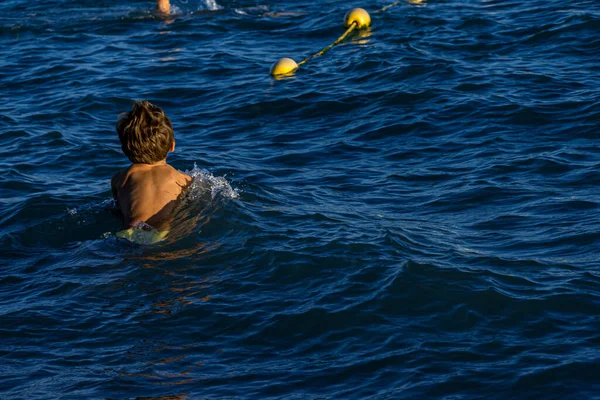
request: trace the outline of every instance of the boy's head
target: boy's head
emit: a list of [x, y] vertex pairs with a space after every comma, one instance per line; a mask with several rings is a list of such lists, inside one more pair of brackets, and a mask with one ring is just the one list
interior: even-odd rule
[[116, 127], [124, 154], [134, 163], [152, 164], [166, 159], [167, 153], [174, 150], [174, 134], [171, 122], [168, 116], [158, 107], [147, 101], [135, 101], [131, 111], [123, 115], [118, 122]]

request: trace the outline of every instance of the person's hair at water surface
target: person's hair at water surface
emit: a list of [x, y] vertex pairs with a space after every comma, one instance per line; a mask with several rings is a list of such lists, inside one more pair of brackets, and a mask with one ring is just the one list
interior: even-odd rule
[[132, 163], [145, 164], [152, 164], [166, 159], [168, 152], [172, 151], [174, 143], [174, 133], [170, 118], [164, 113], [162, 109], [152, 104], [148, 101], [135, 101], [132, 110], [122, 116], [118, 122], [116, 128], [121, 144], [122, 151], [129, 159]]
[[168, 14], [170, 13], [170, 1], [168, 0], [157, 0], [157, 11], [161, 13]]

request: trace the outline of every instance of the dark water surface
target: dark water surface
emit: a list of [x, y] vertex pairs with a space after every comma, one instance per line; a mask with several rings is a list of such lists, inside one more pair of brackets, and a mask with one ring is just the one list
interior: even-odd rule
[[[353, 6], [377, 10], [389, 2], [293, 1], [257, 3], [273, 11], [296, 11], [304, 15], [265, 15], [255, 1], [218, 1], [219, 9], [199, 0], [175, 1], [179, 13], [166, 21], [151, 13], [153, 1], [3, 0], [0, 4], [0, 264], [0, 398], [13, 399], [255, 398], [266, 399], [363, 399], [600, 398], [600, 1], [433, 0], [419, 5], [405, 3], [373, 16], [372, 30], [353, 34], [347, 41], [304, 66], [293, 78], [275, 80], [267, 75], [271, 64], [282, 56], [300, 60], [331, 43], [343, 32], [342, 17]], [[177, 151], [168, 160], [180, 170], [194, 170], [196, 185], [177, 217], [178, 229], [164, 243], [142, 247], [114, 239], [121, 224], [110, 199], [109, 177], [127, 164], [114, 129], [118, 114], [130, 108], [132, 99], [149, 99], [165, 109], [176, 129]]]

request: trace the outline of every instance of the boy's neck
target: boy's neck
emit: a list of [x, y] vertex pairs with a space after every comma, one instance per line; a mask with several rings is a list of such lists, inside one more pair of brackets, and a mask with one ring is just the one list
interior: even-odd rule
[[167, 165], [166, 159], [164, 159], [162, 160], [154, 163], [148, 164], [150, 163], [134, 163], [133, 162], [132, 167], [144, 167], [149, 168], [154, 167]]

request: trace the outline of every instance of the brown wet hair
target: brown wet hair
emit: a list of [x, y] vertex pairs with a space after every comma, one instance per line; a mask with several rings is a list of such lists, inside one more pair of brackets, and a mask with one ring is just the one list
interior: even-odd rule
[[133, 163], [151, 164], [166, 159], [167, 153], [171, 150], [174, 140], [174, 133], [170, 119], [163, 111], [162, 109], [152, 104], [148, 101], [135, 101], [132, 110], [127, 113], [122, 114], [120, 119], [117, 124], [116, 128], [121, 144], [122, 151], [129, 159]]

